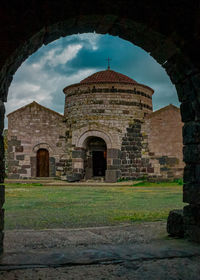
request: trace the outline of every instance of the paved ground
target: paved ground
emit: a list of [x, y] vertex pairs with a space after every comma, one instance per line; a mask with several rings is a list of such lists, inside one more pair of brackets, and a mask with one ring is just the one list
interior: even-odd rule
[[108, 227], [66, 230], [62, 229], [37, 231], [7, 231], [5, 234], [5, 252], [0, 265], [0, 280], [29, 279], [39, 280], [48, 279], [74, 279], [79, 280], [84, 279], [90, 280], [124, 279], [173, 280], [177, 279], [184, 280], [196, 280], [200, 279], [200, 245], [183, 240], [169, 238], [166, 233], [165, 228], [165, 223], [161, 222], [153, 223], [136, 223], [133, 225], [124, 225], [116, 227]]

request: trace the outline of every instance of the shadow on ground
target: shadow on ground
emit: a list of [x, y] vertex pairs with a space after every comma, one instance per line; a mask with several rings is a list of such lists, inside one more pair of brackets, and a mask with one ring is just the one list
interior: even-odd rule
[[36, 280], [47, 279], [107, 279], [160, 279], [164, 280], [179, 279], [187, 280], [192, 279], [200, 279], [200, 246], [183, 239], [172, 239], [167, 236], [164, 222], [154, 222], [150, 223], [136, 223], [133, 225], [125, 225], [114, 227], [106, 227], [79, 229], [66, 229], [46, 230], [36, 231], [32, 230], [14, 231], [7, 231], [5, 234], [5, 251], [0, 263], [0, 279], [4, 280], [25, 279], [32, 279]]

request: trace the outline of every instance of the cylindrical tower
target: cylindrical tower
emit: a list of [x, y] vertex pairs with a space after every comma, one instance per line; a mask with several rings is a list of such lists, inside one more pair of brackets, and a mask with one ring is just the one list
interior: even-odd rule
[[[68, 129], [69, 140], [71, 145], [72, 165], [72, 174], [76, 174], [77, 178], [85, 177], [90, 178], [98, 173], [94, 170], [95, 162], [98, 158], [97, 151], [88, 150], [87, 146], [88, 140], [92, 141], [92, 136], [97, 143], [97, 139], [104, 141], [106, 146], [106, 170], [105, 172], [107, 181], [116, 181], [117, 178], [123, 175], [126, 177], [136, 177], [142, 174], [142, 169], [136, 172], [136, 162], [134, 166], [134, 160], [142, 156], [142, 144], [141, 125], [146, 115], [152, 112], [152, 96], [154, 92], [150, 87], [138, 83], [134, 80], [120, 73], [108, 69], [104, 71], [97, 72], [83, 80], [79, 83], [68, 86], [63, 90], [66, 96], [65, 103], [65, 116]], [[129, 159], [129, 164], [131, 165], [130, 174], [125, 176], [125, 165], [127, 165], [128, 152], [124, 157], [123, 149], [127, 150], [127, 146], [134, 146], [135, 142], [135, 158]], [[128, 143], [131, 139], [125, 139], [132, 134], [132, 144]], [[102, 158], [99, 150], [99, 162], [104, 162]], [[104, 172], [99, 171], [99, 174], [104, 174]], [[125, 163], [123, 157], [127, 158]]]

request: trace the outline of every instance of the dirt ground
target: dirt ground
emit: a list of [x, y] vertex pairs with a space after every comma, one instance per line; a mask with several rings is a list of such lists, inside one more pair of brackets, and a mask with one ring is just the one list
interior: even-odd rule
[[166, 229], [166, 224], [163, 222], [154, 222], [150, 223], [137, 223], [130, 225], [123, 225], [115, 227], [106, 227], [79, 229], [66, 229], [46, 230], [36, 231], [32, 230], [20, 231], [5, 231], [5, 251], [0, 266], [0, 280], [29, 279], [39, 280], [48, 279], [56, 279], [60, 280], [69, 279], [106, 280], [111, 279], [124, 279], [172, 280], [178, 279], [183, 280], [196, 280], [200, 279], [200, 245], [183, 240], [172, 239], [167, 236]]

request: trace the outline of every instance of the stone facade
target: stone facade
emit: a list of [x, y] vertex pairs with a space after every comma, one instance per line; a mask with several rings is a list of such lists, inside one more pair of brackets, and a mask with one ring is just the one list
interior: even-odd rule
[[[181, 112], [182, 120], [185, 124], [183, 129], [184, 153], [184, 160], [186, 164], [184, 171], [184, 180], [187, 186], [184, 190], [184, 200], [192, 207], [200, 208], [199, 182], [200, 148], [200, 102], [200, 61], [199, 57], [200, 29], [198, 2], [186, 1], [176, 1], [173, 5], [169, 5], [168, 1], [161, 1], [158, 8], [158, 3], [151, 1], [151, 6], [147, 0], [137, 1], [127, 1], [125, 6], [122, 0], [109, 0], [109, 6], [105, 0], [99, 0], [95, 6], [90, 0], [82, 1], [71, 1], [61, 0], [54, 3], [49, 1], [44, 3], [34, 0], [28, 5], [21, 0], [19, 5], [14, 5], [11, 1], [0, 7], [1, 15], [0, 19], [1, 29], [1, 40], [0, 51], [1, 55], [0, 64], [0, 174], [1, 191], [3, 187], [4, 177], [4, 153], [2, 136], [4, 123], [4, 104], [7, 100], [8, 90], [14, 74], [24, 60], [40, 47], [62, 37], [77, 33], [92, 32], [103, 34], [109, 33], [114, 36], [119, 36], [144, 49], [165, 69], [172, 82], [176, 87], [178, 96], [181, 103]], [[196, 222], [196, 229], [190, 225], [196, 221], [191, 215], [186, 225], [189, 238], [195, 240], [194, 236], [200, 236], [199, 232], [200, 226]], [[2, 196], [1, 201], [5, 199], [3, 190], [0, 194]], [[0, 239], [0, 251], [4, 247]], [[0, 223], [3, 228], [3, 222], [1, 218]], [[138, 12], [133, 14], [133, 10]]]
[[8, 177], [16, 179], [19, 178], [28, 178], [37, 176], [37, 154], [38, 150], [43, 149], [47, 150], [49, 154], [49, 176], [52, 177], [59, 176], [64, 168], [65, 162], [66, 147], [65, 138], [65, 127], [64, 116], [42, 106], [35, 102], [31, 103], [13, 112], [8, 115]]
[[84, 179], [90, 179], [96, 176], [105, 176], [106, 182], [115, 182], [119, 179], [129, 179], [146, 178], [167, 180], [182, 177], [183, 167], [182, 152], [182, 138], [181, 134], [182, 126], [179, 109], [171, 105], [152, 113], [152, 95], [154, 91], [147, 86], [143, 85], [124, 75], [108, 69], [94, 74], [77, 84], [68, 86], [63, 90], [66, 96], [64, 116], [46, 108], [34, 102], [13, 112], [8, 115], [8, 178], [21, 178], [40, 177], [38, 158], [38, 151], [45, 150], [49, 153], [48, 162], [49, 176], [61, 176], [69, 181], [78, 181]]
[[153, 177], [164, 179], [182, 178], [183, 174], [183, 169], [185, 165], [183, 161], [183, 152], [182, 154], [183, 147], [182, 130], [183, 124], [181, 120], [180, 110], [176, 106], [170, 105], [161, 109], [150, 114], [146, 117], [145, 122], [147, 127], [148, 143], [149, 154], [151, 159], [150, 161], [154, 167], [154, 172]]

